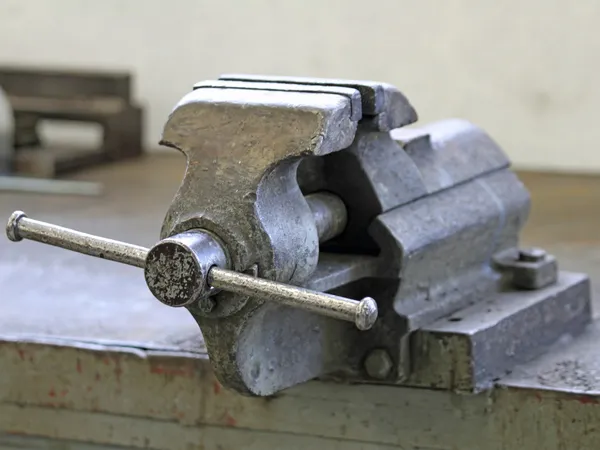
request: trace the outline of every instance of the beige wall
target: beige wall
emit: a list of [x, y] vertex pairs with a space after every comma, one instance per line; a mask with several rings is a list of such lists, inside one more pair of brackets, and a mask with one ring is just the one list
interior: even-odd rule
[[11, 63], [82, 67], [108, 67], [133, 70], [137, 77], [137, 96], [149, 106], [147, 142], [155, 144], [169, 110], [194, 82], [226, 72], [240, 72], [377, 79], [398, 85], [414, 103], [424, 121], [453, 116], [465, 117], [487, 129], [504, 147], [518, 166], [600, 172], [600, 151], [595, 147], [600, 139], [600, 127], [596, 126], [600, 104], [600, 0], [580, 0], [570, 3], [554, 0], [381, 0], [377, 1], [351, 0], [253, 0], [221, 1], [183, 0], [2, 0], [0, 4], [0, 64]]

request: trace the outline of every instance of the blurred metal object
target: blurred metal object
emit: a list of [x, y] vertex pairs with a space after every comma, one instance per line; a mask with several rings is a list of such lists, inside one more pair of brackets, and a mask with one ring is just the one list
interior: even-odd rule
[[12, 176], [16, 165], [15, 158], [15, 151], [13, 139], [15, 135], [15, 129], [13, 109], [4, 91], [0, 87], [0, 192], [16, 192], [46, 194], [65, 195], [97, 196], [102, 194], [103, 186], [99, 183], [72, 181], [66, 181], [47, 179]]
[[29, 177], [5, 176], [0, 176], [0, 192], [16, 192], [55, 195], [97, 196], [103, 195], [104, 188], [101, 183], [65, 180], [45, 179]]
[[[132, 76], [125, 73], [55, 70], [12, 67], [0, 67], [0, 86], [4, 89], [14, 114], [14, 122], [15, 170], [21, 174], [49, 177], [65, 172], [100, 163], [115, 161], [141, 155], [143, 134], [142, 125], [142, 109], [132, 101]], [[92, 152], [71, 152], [65, 155], [51, 156], [51, 162], [45, 161], [49, 158], [36, 128], [41, 120], [51, 120], [99, 123], [103, 128], [104, 134], [101, 148]], [[44, 163], [37, 163], [36, 159], [43, 159]], [[40, 151], [31, 151], [32, 147]]]
[[14, 125], [13, 112], [7, 97], [3, 89], [0, 86], [0, 175], [6, 174], [12, 172], [14, 161], [14, 147], [13, 143]]

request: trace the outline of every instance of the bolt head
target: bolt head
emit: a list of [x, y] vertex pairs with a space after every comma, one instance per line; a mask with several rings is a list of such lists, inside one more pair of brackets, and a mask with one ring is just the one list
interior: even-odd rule
[[526, 262], [538, 262], [544, 260], [547, 255], [546, 251], [540, 248], [530, 248], [526, 249], [521, 249], [518, 254], [519, 261]]
[[362, 299], [357, 306], [355, 319], [355, 323], [358, 329], [362, 331], [368, 330], [372, 328], [376, 321], [378, 317], [378, 309], [376, 301], [372, 297], [367, 297]]
[[393, 361], [388, 351], [384, 349], [375, 349], [370, 352], [365, 359], [364, 366], [366, 372], [371, 378], [381, 380], [387, 379], [391, 373], [393, 368]]

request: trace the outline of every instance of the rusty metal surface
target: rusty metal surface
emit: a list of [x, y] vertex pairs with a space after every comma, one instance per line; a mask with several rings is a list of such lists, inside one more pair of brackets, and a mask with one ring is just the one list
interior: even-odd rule
[[[387, 448], [441, 450], [511, 450], [517, 448], [532, 450], [586, 450], [598, 448], [600, 436], [596, 429], [600, 416], [600, 399], [597, 380], [573, 392], [554, 390], [551, 380], [543, 388], [506, 385], [493, 392], [469, 396], [440, 391], [382, 386], [352, 386], [313, 382], [290, 390], [274, 398], [249, 398], [227, 391], [215, 380], [207, 361], [192, 354], [177, 354], [121, 347], [82, 345], [57, 346], [32, 340], [2, 343], [3, 364], [20, 377], [10, 379], [4, 370], [0, 377], [0, 429], [10, 435], [37, 436], [128, 447], [179, 450], [199, 449], [280, 448], [284, 442], [286, 448]], [[591, 331], [590, 341], [600, 336], [598, 329]]]

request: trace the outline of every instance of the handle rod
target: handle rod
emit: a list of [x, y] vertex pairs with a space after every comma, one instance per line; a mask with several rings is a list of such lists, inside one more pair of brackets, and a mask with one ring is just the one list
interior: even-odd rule
[[213, 267], [208, 274], [208, 283], [213, 287], [244, 295], [266, 298], [279, 303], [313, 312], [330, 317], [352, 322], [361, 330], [371, 329], [377, 318], [377, 306], [374, 299], [367, 297], [359, 301], [316, 291], [263, 279], [217, 267]]
[[[359, 301], [254, 277], [215, 266], [209, 270], [207, 279], [209, 286], [244, 295], [259, 297], [334, 318], [352, 322], [361, 330], [370, 329], [375, 323], [378, 313], [377, 305], [374, 299], [367, 297]], [[150, 249], [139, 246], [96, 236], [40, 221], [30, 219], [21, 211], [16, 211], [11, 216], [5, 229], [9, 240], [16, 242], [27, 239], [96, 257], [142, 268], [146, 268], [146, 257]]]
[[145, 259], [148, 252], [147, 248], [84, 233], [56, 225], [28, 218], [24, 212], [16, 211], [11, 215], [6, 227], [7, 237], [12, 241], [17, 242], [26, 239], [73, 251], [79, 253], [112, 261], [130, 265], [141, 268], [145, 268]]

